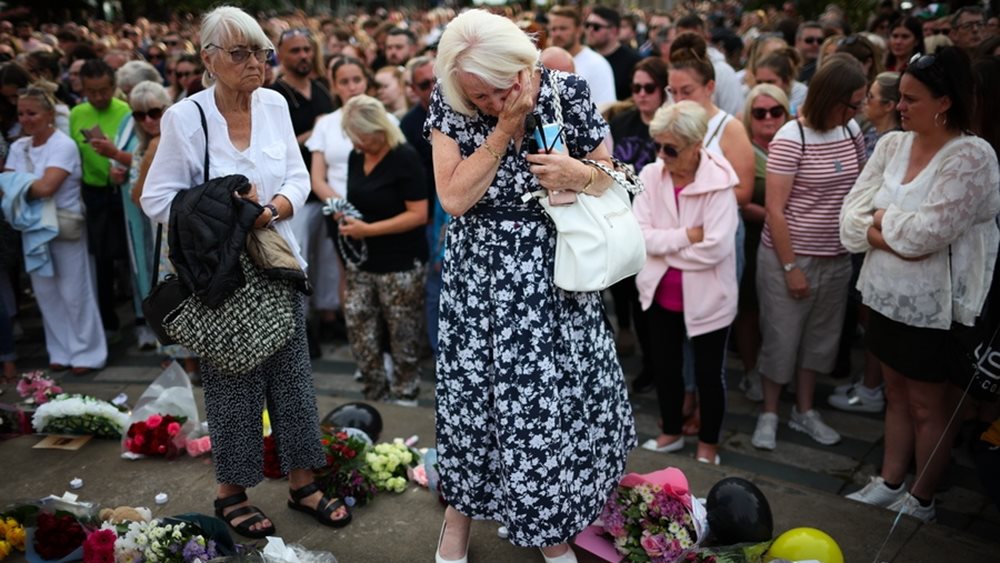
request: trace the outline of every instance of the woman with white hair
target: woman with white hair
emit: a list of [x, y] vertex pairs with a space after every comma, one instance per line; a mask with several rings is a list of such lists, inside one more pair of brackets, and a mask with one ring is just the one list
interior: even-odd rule
[[697, 460], [719, 465], [718, 442], [725, 410], [725, 392], [722, 376], [728, 330], [737, 313], [738, 292], [735, 239], [738, 220], [738, 207], [733, 188], [740, 180], [727, 159], [702, 146], [708, 127], [707, 111], [697, 102], [684, 101], [658, 109], [650, 125], [650, 133], [655, 141], [659, 158], [640, 172], [646, 190], [634, 199], [634, 212], [644, 233], [648, 260], [636, 278], [642, 308], [647, 311], [651, 341], [658, 343], [650, 351], [650, 366], [656, 386], [663, 432], [642, 445], [646, 449], [659, 452], [674, 452], [683, 448], [684, 399], [683, 348], [686, 337], [690, 337], [700, 405]]
[[[442, 208], [455, 217], [449, 227], [440, 308], [440, 347], [437, 365], [437, 438], [442, 495], [448, 503], [435, 560], [467, 562], [470, 519], [492, 519], [504, 524], [514, 545], [541, 548], [546, 561], [577, 561], [567, 542], [595, 519], [623, 473], [627, 454], [635, 443], [633, 419], [612, 333], [606, 321], [600, 292], [567, 292], [554, 286], [555, 228], [536, 199], [521, 197], [540, 188], [571, 198], [601, 197], [612, 184], [610, 175], [583, 159], [610, 167], [612, 160], [603, 142], [609, 129], [591, 101], [588, 84], [577, 76], [540, 67], [538, 49], [513, 21], [475, 9], [455, 18], [442, 34], [435, 66], [440, 88], [433, 93], [425, 130], [432, 142], [436, 184]], [[525, 116], [533, 114], [540, 125], [561, 122], [565, 151], [529, 153], [525, 127]]]
[[[285, 99], [276, 92], [261, 88], [266, 62], [274, 47], [254, 18], [234, 7], [220, 7], [206, 14], [201, 25], [201, 56], [207, 70], [204, 78], [207, 88], [187, 98], [192, 101], [174, 105], [163, 115], [158, 153], [150, 168], [140, 202], [152, 220], [167, 224], [175, 195], [203, 182], [206, 134], [210, 159], [209, 178], [241, 173], [251, 181], [251, 189], [237, 196], [264, 205], [253, 228], [274, 228], [285, 240], [301, 264], [298, 248], [287, 219], [305, 203], [310, 180], [298, 148]], [[289, 508], [308, 513], [323, 525], [344, 526], [352, 518], [343, 500], [326, 497], [314, 481], [313, 469], [326, 465], [320, 442], [319, 423], [306, 336], [302, 300], [295, 299], [295, 332], [286, 344], [257, 367], [235, 376], [222, 372], [209, 361], [202, 361], [201, 370], [218, 490], [214, 513], [240, 535], [257, 539], [276, 534], [273, 524], [260, 509], [249, 505], [245, 490], [263, 481], [262, 409], [268, 407], [282, 468], [289, 473]], [[207, 131], [203, 130], [199, 107], [205, 112]]]
[[[404, 406], [416, 406], [419, 389], [418, 364], [422, 339], [422, 320], [425, 268], [428, 252], [424, 230], [428, 214], [428, 190], [420, 157], [409, 144], [380, 101], [365, 94], [349, 99], [343, 109], [342, 128], [355, 147], [348, 160], [347, 199], [362, 217], [339, 213], [333, 217], [339, 222], [339, 234], [363, 243], [367, 250], [364, 260], [346, 260], [346, 285], [344, 311], [348, 338], [362, 374], [366, 400], [388, 399]], [[387, 384], [382, 353], [383, 325], [387, 328], [389, 349], [395, 367], [391, 390]]]

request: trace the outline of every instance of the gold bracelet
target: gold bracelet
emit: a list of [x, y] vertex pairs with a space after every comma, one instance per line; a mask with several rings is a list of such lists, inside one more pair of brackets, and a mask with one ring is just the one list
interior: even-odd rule
[[486, 150], [488, 152], [499, 162], [502, 158], [502, 156], [491, 148], [488, 143], [484, 141], [483, 145], [482, 145]]
[[591, 173], [589, 181], [584, 186], [581, 190], [582, 193], [589, 195], [595, 195], [588, 192], [589, 188], [593, 185], [596, 179], [596, 168], [592, 166], [588, 165]]

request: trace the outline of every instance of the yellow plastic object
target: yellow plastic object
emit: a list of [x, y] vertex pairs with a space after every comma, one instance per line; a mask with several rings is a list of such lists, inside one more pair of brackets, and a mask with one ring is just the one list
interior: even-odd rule
[[270, 435], [272, 431], [269, 416], [268, 410], [264, 408], [263, 415], [263, 435], [266, 437]]
[[790, 561], [817, 560], [823, 563], [844, 563], [844, 558], [841, 550], [835, 540], [823, 531], [813, 528], [801, 527], [789, 530], [782, 534], [774, 541], [765, 558], [765, 562], [769, 562], [775, 559], [784, 559]]

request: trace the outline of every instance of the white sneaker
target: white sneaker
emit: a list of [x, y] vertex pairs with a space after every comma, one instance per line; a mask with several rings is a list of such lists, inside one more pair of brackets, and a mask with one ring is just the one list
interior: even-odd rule
[[138, 325], [136, 328], [136, 336], [138, 349], [141, 350], [146, 351], [155, 349], [157, 344], [157, 339], [151, 328], [146, 325]]
[[776, 446], [776, 433], [779, 420], [777, 414], [764, 412], [760, 414], [751, 440], [752, 445], [759, 449], [770, 450], [774, 450]]
[[390, 353], [384, 351], [383, 355], [383, 359], [384, 367], [387, 379], [390, 384], [394, 382], [394, 365], [392, 357]]
[[833, 445], [837, 443], [841, 440], [841, 436], [833, 429], [824, 423], [820, 414], [817, 410], [812, 409], [802, 414], [798, 413], [797, 407], [793, 407], [789, 423], [789, 427], [793, 429], [807, 434], [817, 442], [824, 445]]
[[884, 394], [881, 388], [870, 390], [859, 382], [850, 386], [842, 393], [837, 393], [831, 394], [828, 398], [828, 403], [835, 408], [845, 411], [852, 412], [880, 413], [885, 407], [885, 401]]
[[905, 514], [915, 517], [926, 523], [936, 518], [935, 501], [932, 499], [930, 506], [922, 506], [917, 498], [906, 492], [902, 497], [887, 508], [894, 511], [901, 511]]
[[745, 374], [739, 384], [740, 389], [743, 390], [747, 399], [752, 402], [759, 403], [763, 401], [762, 386], [759, 372], [754, 370]]
[[894, 504], [899, 502], [908, 494], [905, 487], [901, 486], [896, 490], [891, 489], [885, 485], [884, 479], [880, 476], [874, 476], [870, 478], [869, 483], [859, 490], [847, 495], [846, 498], [852, 500], [871, 505], [888, 508]]

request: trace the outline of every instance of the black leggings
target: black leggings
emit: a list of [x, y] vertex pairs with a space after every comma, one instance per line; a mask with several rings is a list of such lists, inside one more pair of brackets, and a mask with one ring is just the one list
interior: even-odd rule
[[[683, 417], [682, 413], [685, 389], [683, 378], [683, 347], [686, 331], [683, 313], [667, 311], [654, 302], [648, 312], [650, 340], [657, 344], [649, 348], [650, 363], [657, 393], [664, 434], [677, 435], [682, 434]], [[707, 444], [717, 444], [726, 407], [726, 400], [723, 376], [723, 362], [728, 331], [727, 327], [709, 333], [691, 337], [700, 410], [699, 440]]]

